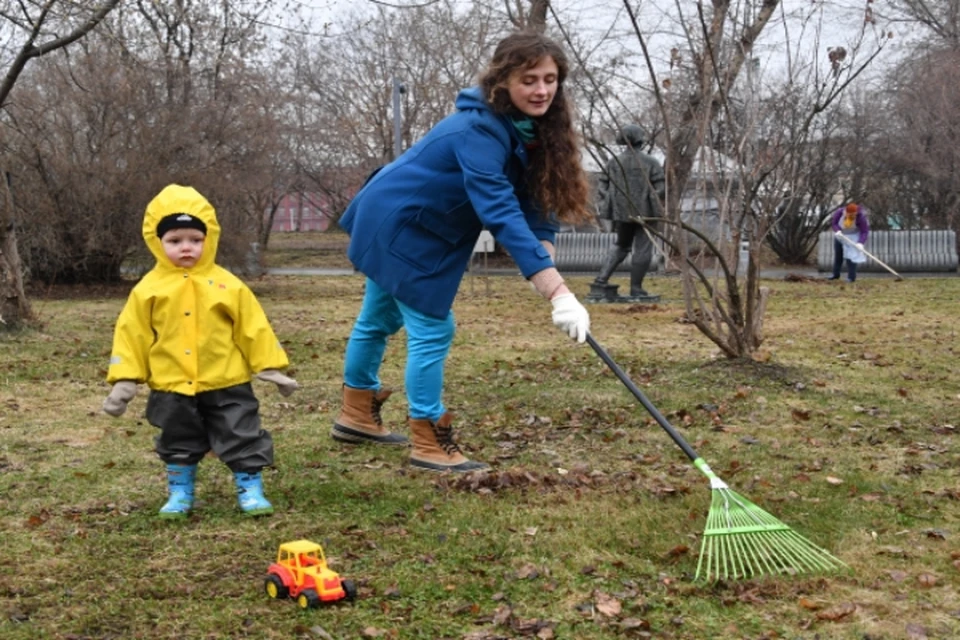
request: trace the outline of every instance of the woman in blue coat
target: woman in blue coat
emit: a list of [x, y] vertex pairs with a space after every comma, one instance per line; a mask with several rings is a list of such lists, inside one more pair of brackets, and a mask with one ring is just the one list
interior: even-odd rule
[[456, 329], [451, 306], [482, 228], [488, 229], [513, 258], [522, 273], [552, 306], [552, 323], [581, 343], [589, 330], [589, 314], [568, 289], [553, 262], [554, 242], [559, 222], [579, 223], [590, 219], [587, 184], [579, 161], [579, 148], [563, 83], [570, 67], [560, 46], [539, 33], [516, 33], [499, 42], [488, 68], [481, 74], [479, 86], [463, 90], [456, 99], [456, 112], [440, 122], [420, 141], [372, 177], [353, 200], [339, 222], [352, 235], [347, 253], [356, 268], [367, 277], [364, 299], [346, 348], [342, 410], [331, 431], [337, 441], [406, 445], [409, 439], [383, 427], [379, 409], [391, 393], [380, 384], [379, 371], [388, 338], [405, 326], [408, 340], [405, 386], [413, 446], [410, 458], [412, 466], [437, 471], [468, 471], [488, 466], [466, 458], [453, 439], [452, 420], [442, 401], [444, 366]]

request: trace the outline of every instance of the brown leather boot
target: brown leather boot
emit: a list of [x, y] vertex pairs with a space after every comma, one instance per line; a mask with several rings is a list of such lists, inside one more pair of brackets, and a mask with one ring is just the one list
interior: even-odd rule
[[331, 434], [334, 439], [342, 442], [355, 443], [369, 442], [390, 445], [409, 445], [409, 439], [403, 435], [392, 433], [383, 426], [380, 410], [383, 404], [392, 394], [392, 390], [382, 389], [377, 391], [356, 389], [343, 385], [343, 398], [341, 412], [334, 424]]
[[453, 439], [452, 421], [454, 416], [449, 412], [445, 412], [435, 423], [427, 419], [408, 419], [413, 441], [413, 450], [410, 457], [410, 465], [426, 470], [462, 472], [487, 469], [489, 465], [467, 459]]

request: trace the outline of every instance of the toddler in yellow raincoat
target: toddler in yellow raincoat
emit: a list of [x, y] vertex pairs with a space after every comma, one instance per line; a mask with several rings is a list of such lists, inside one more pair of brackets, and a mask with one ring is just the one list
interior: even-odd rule
[[290, 395], [299, 385], [278, 370], [288, 367], [288, 359], [254, 294], [240, 279], [215, 263], [220, 229], [213, 206], [192, 187], [168, 185], [147, 205], [142, 230], [144, 240], [158, 262], [132, 290], [117, 322], [107, 379], [113, 386], [102, 407], [107, 414], [121, 416], [142, 382], [151, 388], [145, 413], [149, 422], [161, 430], [154, 443], [159, 457], [166, 463], [169, 498], [158, 514], [163, 518], [185, 518], [193, 508], [195, 475], [199, 461], [211, 450], [234, 472], [240, 509], [251, 516], [272, 513], [274, 509], [263, 493], [261, 470], [274, 462], [271, 434], [261, 428], [258, 403], [251, 385], [251, 374], [277, 385], [282, 395]]

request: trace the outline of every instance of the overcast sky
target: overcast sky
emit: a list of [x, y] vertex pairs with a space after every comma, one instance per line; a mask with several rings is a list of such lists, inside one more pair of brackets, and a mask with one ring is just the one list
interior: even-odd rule
[[[886, 52], [876, 66], [878, 71], [891, 61], [911, 35], [902, 31], [903, 27], [880, 23], [864, 26], [864, 8], [882, 3], [869, 3], [865, 0], [783, 0], [775, 18], [765, 30], [755, 50], [755, 54], [764, 73], [782, 73], [791, 60], [809, 59], [815, 51], [824, 65], [828, 47], [844, 46], [853, 56], [857, 42], [862, 38], [864, 50], [872, 50], [883, 33], [894, 32], [894, 39], [887, 43]], [[619, 37], [627, 51], [637, 51], [636, 39], [622, 0], [553, 0], [555, 9], [569, 29], [588, 42], [598, 42], [613, 35]], [[666, 61], [670, 48], [684, 39], [676, 15], [678, 5], [688, 12], [687, 20], [695, 18], [695, 3], [684, 0], [645, 0], [634, 3], [644, 35], [649, 38], [648, 45], [657, 58]], [[300, 0], [303, 6], [309, 8], [319, 31], [326, 24], [329, 32], [337, 33], [345, 16], [351, 12], [374, 11], [376, 5], [368, 0]], [[734, 15], [743, 17], [760, 4], [760, 0], [743, 0], [735, 3]], [[384, 4], [415, 6], [423, 4], [429, 0], [386, 0]], [[469, 5], [471, 0], [454, 0], [457, 4]], [[486, 0], [498, 5], [501, 0]]]

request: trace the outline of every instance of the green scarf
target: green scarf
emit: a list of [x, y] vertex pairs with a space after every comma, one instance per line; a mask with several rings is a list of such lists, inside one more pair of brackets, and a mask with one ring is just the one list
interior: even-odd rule
[[536, 141], [537, 134], [534, 120], [525, 114], [520, 116], [510, 116], [510, 120], [522, 141], [526, 146]]

